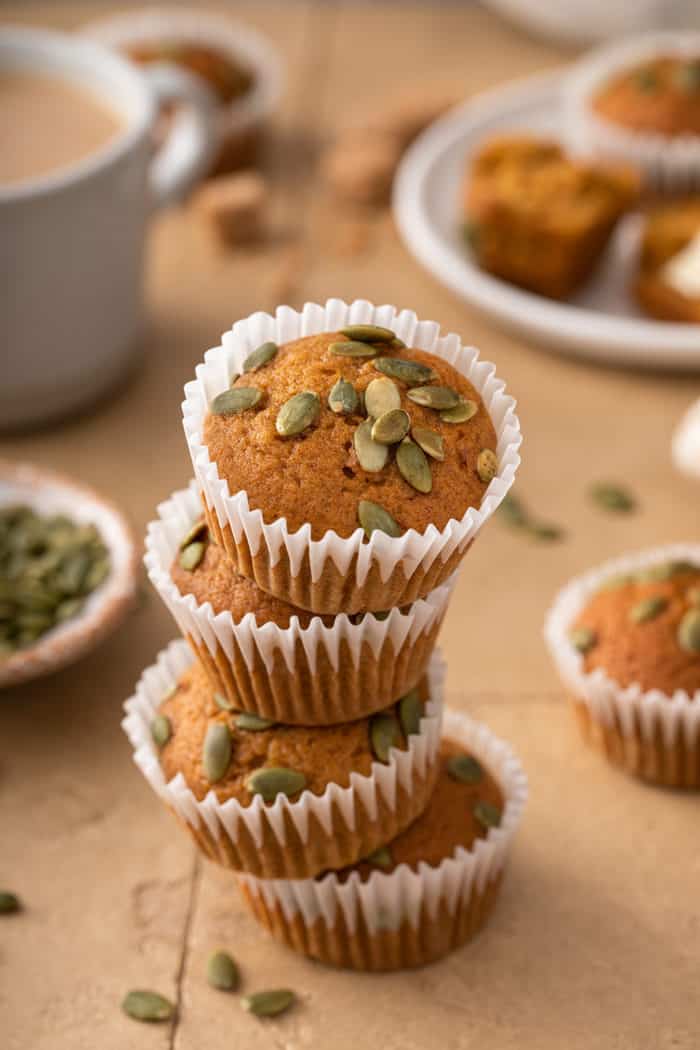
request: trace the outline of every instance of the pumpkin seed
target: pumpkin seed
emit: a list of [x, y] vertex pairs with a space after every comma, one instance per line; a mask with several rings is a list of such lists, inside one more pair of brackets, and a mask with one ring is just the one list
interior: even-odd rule
[[218, 692], [214, 692], [213, 697], [214, 702], [220, 710], [228, 712], [234, 710], [234, 706], [230, 702], [225, 695]]
[[236, 387], [224, 391], [215, 397], [210, 405], [210, 412], [215, 415], [229, 416], [243, 412], [256, 406], [262, 398], [262, 392], [255, 387]]
[[304, 774], [296, 770], [285, 767], [262, 767], [250, 774], [246, 781], [246, 787], [251, 794], [259, 794], [267, 802], [273, 802], [280, 793], [290, 797], [304, 790], [307, 782]]
[[496, 475], [498, 471], [498, 459], [495, 452], [490, 449], [483, 449], [477, 458], [476, 470], [479, 477], [483, 483], [488, 484]]
[[676, 575], [696, 572], [698, 567], [695, 565], [686, 561], [677, 560], [665, 562], [642, 569], [637, 572], [635, 576], [636, 581], [641, 583], [660, 582], [665, 582], [671, 579]]
[[356, 455], [361, 467], [369, 473], [378, 473], [386, 464], [389, 454], [387, 446], [372, 439], [373, 419], [370, 417], [359, 425], [356, 429], [353, 436], [353, 443]]
[[352, 383], [340, 377], [334, 385], [331, 390], [328, 397], [328, 403], [331, 410], [337, 414], [352, 414], [357, 412], [360, 404], [359, 396]]
[[413, 688], [398, 701], [398, 716], [402, 731], [405, 737], [418, 734], [420, 731], [420, 721], [424, 712], [424, 706], [417, 688]]
[[562, 539], [565, 535], [564, 531], [560, 526], [544, 523], [530, 523], [528, 526], [528, 533], [535, 539], [542, 542], [553, 542]]
[[440, 434], [427, 428], [418, 426], [414, 426], [411, 431], [411, 435], [415, 441], [424, 452], [432, 458], [438, 461], [444, 461], [445, 456], [444, 445], [444, 440]]
[[453, 407], [441, 411], [440, 416], [441, 420], [448, 423], [456, 424], [468, 421], [475, 416], [478, 411], [478, 404], [472, 400], [460, 398], [459, 402]]
[[209, 725], [205, 737], [202, 752], [202, 764], [205, 775], [209, 783], [216, 783], [225, 776], [231, 759], [232, 749], [232, 742], [230, 730], [226, 724], [218, 722]]
[[501, 824], [502, 813], [499, 807], [486, 801], [477, 801], [473, 808], [473, 813], [478, 822], [486, 829], [497, 827]]
[[159, 749], [163, 747], [169, 740], [172, 734], [172, 726], [169, 718], [162, 714], [155, 715], [150, 724], [151, 735], [154, 742]]
[[381, 505], [369, 500], [360, 500], [358, 504], [358, 520], [368, 538], [377, 530], [385, 533], [394, 538], [400, 537], [404, 531], [395, 520]]
[[592, 485], [590, 489], [590, 496], [602, 509], [619, 513], [627, 513], [633, 511], [636, 506], [636, 501], [628, 490], [616, 484], [604, 482]]
[[377, 760], [385, 764], [389, 762], [389, 756], [391, 748], [398, 747], [401, 741], [401, 734], [398, 720], [391, 714], [380, 714], [372, 717], [369, 728], [370, 739], [372, 750]]
[[636, 73], [635, 80], [639, 89], [646, 93], [655, 92], [660, 84], [654, 71], [647, 69], [642, 69]]
[[388, 846], [380, 847], [364, 858], [365, 862], [373, 866], [385, 869], [391, 868], [393, 861], [391, 852]]
[[435, 386], [423, 386], [415, 387], [408, 391], [407, 395], [410, 400], [419, 405], [437, 410], [449, 409], [459, 404], [459, 393], [450, 387], [437, 385]]
[[694, 60], [685, 63], [678, 68], [676, 72], [676, 79], [678, 84], [682, 89], [690, 92], [694, 92], [700, 90], [700, 60]]
[[207, 961], [206, 974], [209, 985], [222, 991], [235, 991], [240, 983], [240, 977], [238, 967], [230, 955], [224, 951], [220, 950], [212, 954]]
[[243, 712], [235, 717], [234, 722], [237, 729], [245, 731], [260, 731], [268, 729], [276, 724], [273, 720], [266, 719], [253, 713]]
[[258, 1017], [273, 1017], [279, 1015], [291, 1007], [296, 1001], [295, 993], [288, 989], [275, 989], [253, 993], [241, 998], [241, 1005], [244, 1010]]
[[179, 549], [182, 550], [194, 541], [202, 539], [203, 535], [207, 532], [207, 525], [206, 520], [203, 515], [193, 524], [185, 534], [180, 542]]
[[404, 479], [417, 491], [424, 494], [431, 492], [432, 488], [432, 476], [429, 461], [419, 446], [407, 438], [401, 443], [396, 453], [396, 461], [399, 471]]
[[122, 1002], [122, 1010], [133, 1019], [145, 1022], [161, 1022], [171, 1019], [174, 1013], [174, 1006], [168, 999], [156, 992], [138, 989], [129, 991]]
[[379, 378], [371, 381], [365, 389], [365, 403], [367, 414], [377, 419], [386, 413], [401, 408], [401, 396], [399, 390], [393, 381], [388, 378]]
[[392, 331], [385, 327], [368, 324], [348, 325], [339, 331], [348, 339], [363, 342], [393, 343], [396, 337]]
[[329, 352], [333, 355], [354, 358], [369, 358], [374, 357], [380, 352], [378, 348], [371, 345], [365, 342], [357, 341], [346, 341], [344, 342], [334, 342], [329, 347]]
[[700, 609], [693, 608], [686, 612], [680, 622], [677, 635], [679, 644], [683, 650], [692, 653], [700, 653]]
[[180, 567], [187, 571], [194, 571], [201, 562], [204, 556], [206, 548], [206, 544], [200, 541], [196, 541], [191, 543], [181, 551], [178, 559]]
[[320, 400], [317, 394], [311, 391], [304, 391], [295, 395], [284, 403], [278, 413], [276, 421], [276, 431], [282, 436], [295, 436], [317, 421], [320, 411]]
[[433, 369], [414, 361], [404, 359], [381, 356], [375, 359], [373, 363], [374, 367], [385, 375], [398, 380], [409, 386], [414, 386], [430, 382], [438, 377]]
[[72, 618], [78, 613], [85, 603], [85, 598], [75, 598], [71, 599], [66, 599], [60, 602], [56, 608], [55, 615], [55, 620], [56, 624], [62, 623]]
[[668, 601], [665, 597], [659, 596], [652, 596], [638, 602], [634, 605], [629, 614], [630, 620], [634, 623], [641, 624], [654, 619], [668, 606]]
[[473, 756], [466, 754], [454, 755], [448, 760], [447, 767], [448, 775], [454, 779], [466, 784], [475, 784], [480, 782], [483, 778], [484, 773], [481, 765]]
[[396, 444], [406, 436], [410, 427], [410, 418], [407, 412], [401, 409], [394, 409], [377, 418], [372, 426], [371, 435], [373, 441], [385, 445]]
[[246, 373], [258, 370], [271, 361], [276, 355], [279, 348], [273, 341], [267, 341], [247, 356], [243, 363], [242, 369], [243, 373]]
[[12, 892], [8, 891], [0, 891], [0, 914], [10, 914], [18, 912], [21, 908], [21, 904], [18, 896]]
[[592, 629], [583, 627], [572, 630], [569, 634], [569, 640], [573, 647], [579, 652], [583, 654], [587, 653], [597, 642], [597, 635]]

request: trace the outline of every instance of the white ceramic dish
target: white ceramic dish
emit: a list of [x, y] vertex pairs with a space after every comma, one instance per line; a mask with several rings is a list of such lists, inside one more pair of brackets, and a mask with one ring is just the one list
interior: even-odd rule
[[20, 650], [0, 662], [0, 688], [18, 684], [54, 671], [77, 660], [100, 642], [122, 622], [133, 602], [136, 594], [138, 563], [137, 552], [130, 528], [120, 512], [91, 489], [58, 474], [27, 464], [13, 464], [0, 461], [0, 507], [20, 503], [30, 506], [39, 513], [48, 515], [64, 513], [76, 521], [96, 524], [111, 554], [111, 571], [105, 582], [90, 595], [79, 615], [44, 634], [35, 644]]
[[395, 180], [393, 206], [398, 229], [411, 252], [439, 280], [467, 302], [533, 342], [562, 353], [572, 353], [607, 362], [650, 368], [700, 370], [700, 325], [660, 322], [643, 317], [628, 293], [639, 236], [639, 219], [633, 214], [621, 223], [605, 256], [593, 277], [570, 302], [556, 302], [518, 288], [478, 269], [461, 237], [461, 184], [469, 156], [486, 138], [507, 131], [534, 131], [563, 139], [561, 74], [545, 74], [491, 90], [451, 112], [422, 134], [405, 154]]

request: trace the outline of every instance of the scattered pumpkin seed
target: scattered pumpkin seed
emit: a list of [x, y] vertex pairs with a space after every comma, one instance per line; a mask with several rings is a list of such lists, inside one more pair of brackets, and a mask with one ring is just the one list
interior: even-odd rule
[[258, 370], [271, 361], [276, 355], [279, 349], [278, 345], [271, 341], [267, 341], [261, 345], [247, 356], [243, 363], [242, 369], [243, 373], [246, 373]]
[[483, 483], [488, 484], [496, 475], [498, 471], [498, 459], [496, 453], [490, 449], [483, 449], [477, 458], [476, 468], [478, 476]]
[[226, 951], [220, 950], [210, 955], [207, 963], [206, 974], [209, 985], [222, 991], [235, 991], [240, 983], [240, 976], [238, 968], [232, 957]]
[[205, 775], [209, 783], [216, 783], [225, 776], [231, 759], [232, 747], [231, 733], [227, 725], [223, 723], [217, 722], [209, 725], [204, 740], [202, 752], [202, 764]]
[[273, 720], [270, 720], [249, 712], [243, 712], [235, 717], [234, 723], [237, 729], [247, 731], [260, 731], [268, 729], [276, 724]]
[[411, 432], [411, 436], [418, 446], [428, 455], [432, 458], [438, 461], [444, 461], [445, 456], [444, 445], [444, 440], [440, 434], [427, 428], [418, 426], [413, 426]]
[[389, 762], [389, 756], [391, 748], [398, 747], [401, 741], [401, 733], [399, 724], [396, 718], [390, 714], [380, 714], [372, 717], [369, 728], [371, 747], [376, 759], [385, 764]]
[[276, 421], [276, 429], [278, 434], [285, 437], [297, 435], [317, 421], [320, 411], [320, 400], [317, 394], [311, 391], [304, 391], [295, 395], [284, 403], [279, 410]]
[[180, 567], [187, 571], [194, 571], [201, 562], [204, 556], [206, 548], [206, 544], [200, 541], [196, 541], [191, 543], [183, 549], [181, 551], [178, 559]]
[[272, 1017], [277, 1016], [290, 1008], [296, 1001], [295, 993], [288, 989], [275, 989], [252, 993], [241, 998], [241, 1005], [244, 1010], [258, 1017]]
[[368, 324], [358, 324], [347, 326], [339, 331], [348, 339], [363, 342], [393, 343], [396, 338], [393, 331], [385, 327]]
[[497, 827], [501, 824], [502, 813], [499, 807], [486, 801], [480, 801], [476, 802], [473, 808], [473, 813], [478, 822], [486, 829]]
[[700, 90], [700, 60], [694, 60], [682, 64], [677, 70], [676, 77], [678, 85], [684, 90], [692, 92]]
[[664, 582], [671, 580], [674, 576], [686, 573], [693, 573], [698, 571], [698, 566], [686, 561], [678, 560], [665, 562], [647, 567], [638, 571], [635, 575], [636, 581], [641, 583]]
[[151, 735], [154, 742], [159, 749], [163, 747], [170, 739], [172, 732], [172, 728], [170, 720], [166, 715], [160, 714], [156, 714], [152, 720], [150, 726]]
[[530, 523], [528, 527], [528, 532], [534, 539], [544, 542], [552, 542], [557, 541], [563, 538], [565, 534], [563, 529], [559, 526], [551, 524], [541, 523]]
[[629, 615], [632, 622], [637, 624], [641, 624], [654, 619], [668, 606], [668, 601], [665, 597], [659, 596], [651, 596], [636, 603], [630, 611]]
[[353, 443], [356, 455], [361, 467], [369, 473], [379, 473], [386, 464], [389, 453], [387, 446], [373, 440], [372, 433], [374, 421], [371, 417], [359, 424], [353, 435]]
[[5, 914], [10, 914], [18, 912], [21, 908], [21, 904], [18, 896], [10, 891], [0, 891], [0, 915]]
[[398, 388], [394, 382], [388, 377], [373, 379], [365, 389], [365, 406], [368, 415], [378, 419], [389, 411], [401, 409], [401, 396]]
[[305, 775], [299, 771], [285, 767], [262, 767], [250, 774], [246, 781], [246, 787], [251, 794], [259, 794], [267, 802], [273, 802], [280, 793], [290, 797], [302, 791], [307, 783]]
[[374, 367], [385, 375], [398, 380], [410, 387], [431, 382], [438, 377], [432, 368], [410, 360], [382, 356], [375, 359], [373, 363]]
[[582, 654], [586, 653], [597, 643], [597, 635], [592, 629], [584, 627], [573, 629], [569, 634], [569, 640], [573, 647]]
[[402, 529], [391, 515], [380, 505], [370, 500], [360, 500], [358, 504], [358, 520], [368, 538], [377, 530], [385, 533], [394, 538], [400, 537], [403, 533]]
[[421, 493], [426, 494], [432, 491], [432, 476], [429, 462], [423, 450], [414, 442], [407, 438], [399, 446], [396, 453], [396, 461], [398, 469], [402, 476], [412, 488]]
[[447, 423], [456, 424], [468, 421], [476, 415], [478, 411], [478, 404], [472, 400], [460, 398], [459, 402], [451, 408], [440, 411], [440, 417], [442, 421]]
[[219, 692], [214, 692], [213, 697], [214, 702], [220, 710], [228, 712], [234, 710], [234, 705], [228, 700], [226, 696]]
[[368, 343], [359, 341], [333, 342], [329, 347], [329, 352], [333, 355], [354, 358], [369, 358], [374, 357], [380, 352], [378, 348]]
[[374, 421], [371, 431], [372, 441], [385, 445], [397, 444], [406, 436], [410, 427], [410, 418], [407, 412], [399, 408], [387, 412]]
[[161, 1022], [171, 1019], [174, 1013], [174, 1006], [168, 999], [156, 992], [148, 990], [137, 989], [127, 993], [122, 1003], [122, 1010], [130, 1017], [141, 1022]]
[[636, 72], [635, 80], [638, 88], [645, 93], [656, 91], [659, 85], [658, 79], [654, 71], [650, 69], [643, 69]]
[[357, 412], [360, 404], [360, 400], [354, 385], [340, 376], [329, 393], [328, 402], [330, 409], [337, 414], [352, 414]]
[[398, 701], [398, 716], [402, 731], [405, 737], [420, 733], [420, 721], [424, 712], [424, 706], [420, 696], [418, 688], [413, 688]]
[[636, 507], [636, 501], [627, 489], [614, 483], [600, 482], [592, 485], [590, 489], [590, 495], [593, 501], [597, 503], [599, 507], [606, 510], [619, 513], [627, 513], [633, 511]]
[[377, 849], [364, 858], [365, 862], [375, 867], [386, 869], [390, 868], [393, 863], [393, 858], [390, 850], [388, 846], [382, 846]]
[[262, 392], [255, 387], [236, 387], [224, 391], [215, 397], [210, 405], [210, 413], [217, 415], [227, 416], [240, 413], [256, 406], [262, 398]]
[[683, 650], [692, 653], [700, 653], [700, 608], [691, 608], [684, 615], [680, 622], [677, 635], [679, 644]]
[[453, 408], [460, 404], [460, 395], [451, 387], [435, 385], [433, 386], [421, 386], [410, 389], [407, 394], [408, 398], [419, 405], [440, 411]]
[[480, 782], [483, 778], [483, 769], [479, 762], [472, 756], [467, 754], [454, 755], [448, 760], [447, 767], [448, 775], [454, 779], [466, 784], [475, 784]]

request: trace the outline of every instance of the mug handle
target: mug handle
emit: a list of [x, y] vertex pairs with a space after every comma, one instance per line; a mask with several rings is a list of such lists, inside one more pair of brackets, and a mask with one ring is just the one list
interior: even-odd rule
[[150, 165], [150, 188], [153, 207], [158, 208], [180, 200], [208, 169], [217, 147], [217, 138], [215, 122], [216, 106], [214, 95], [200, 79], [172, 65], [163, 63], [144, 67], [142, 71], [151, 85], [157, 106], [170, 101], [185, 103], [182, 112], [178, 114], [164, 144], [155, 153]]

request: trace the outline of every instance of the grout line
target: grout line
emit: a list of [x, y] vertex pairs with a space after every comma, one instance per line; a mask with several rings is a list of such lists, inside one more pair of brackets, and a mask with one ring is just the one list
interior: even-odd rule
[[190, 936], [192, 928], [202, 871], [201, 859], [198, 848], [195, 846], [188, 902], [183, 929], [181, 953], [175, 983], [175, 1016], [170, 1035], [169, 1050], [175, 1050], [180, 1023], [182, 1000], [182, 992], [190, 949]]

